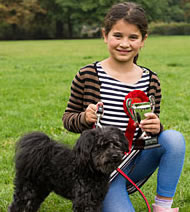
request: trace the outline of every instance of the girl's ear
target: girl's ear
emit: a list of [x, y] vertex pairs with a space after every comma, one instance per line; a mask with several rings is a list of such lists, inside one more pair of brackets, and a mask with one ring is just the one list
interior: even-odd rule
[[148, 36], [148, 34], [146, 34], [143, 39], [141, 44], [141, 48], [144, 47], [144, 44]]
[[104, 39], [104, 42], [107, 43], [107, 36], [105, 32], [105, 30], [106, 29], [102, 28], [102, 35]]

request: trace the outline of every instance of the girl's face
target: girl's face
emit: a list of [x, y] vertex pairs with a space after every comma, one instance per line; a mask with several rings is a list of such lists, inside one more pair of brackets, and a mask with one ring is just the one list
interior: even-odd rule
[[138, 54], [139, 50], [144, 46], [144, 42], [147, 36], [143, 39], [140, 31], [137, 26], [133, 24], [129, 24], [129, 23], [122, 19], [118, 21], [117, 21], [108, 34], [109, 35], [106, 35], [104, 29], [103, 32], [104, 42], [107, 44], [110, 55], [110, 59], [111, 59], [118, 62], [133, 62], [134, 57]]

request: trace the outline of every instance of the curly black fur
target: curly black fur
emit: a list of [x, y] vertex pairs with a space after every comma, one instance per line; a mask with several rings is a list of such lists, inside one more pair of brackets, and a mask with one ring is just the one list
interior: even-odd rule
[[51, 191], [63, 197], [69, 199], [73, 202], [73, 211], [78, 212], [100, 212], [102, 203], [108, 189], [109, 183], [109, 174], [120, 164], [124, 151], [128, 151], [128, 143], [124, 135], [119, 129], [112, 127], [106, 127], [101, 129], [95, 129], [87, 130], [83, 132], [72, 150], [61, 144], [49, 138], [46, 134], [39, 132], [35, 132], [25, 135], [18, 141], [16, 149], [15, 163], [16, 165], [15, 188], [13, 201], [8, 210], [10, 212], [36, 212], [39, 208], [41, 204], [49, 194]]

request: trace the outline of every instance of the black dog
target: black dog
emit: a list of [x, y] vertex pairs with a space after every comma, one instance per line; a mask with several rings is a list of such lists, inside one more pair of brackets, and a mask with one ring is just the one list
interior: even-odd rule
[[10, 212], [36, 212], [39, 208], [41, 204], [49, 194], [52, 191], [65, 198], [70, 199], [73, 203], [73, 211], [78, 212], [101, 212], [102, 201], [103, 201], [109, 186], [109, 177], [112, 171], [117, 168], [121, 161], [125, 151], [128, 151], [128, 143], [122, 131], [114, 127], [104, 127], [106, 128], [91, 129], [83, 132], [72, 150], [57, 142], [52, 140], [46, 135], [40, 132], [35, 132], [28, 134], [21, 138], [17, 144], [15, 161], [16, 159], [16, 169], [15, 186], [14, 199], [8, 210]]

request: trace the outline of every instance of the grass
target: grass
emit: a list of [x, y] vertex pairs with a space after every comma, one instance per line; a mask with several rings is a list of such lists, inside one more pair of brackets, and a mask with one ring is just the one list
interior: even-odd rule
[[[94, 40], [63, 40], [41, 41], [22, 41], [0, 42], [0, 180], [0, 212], [5, 212], [12, 199], [13, 190], [14, 164], [13, 160], [15, 144], [16, 140], [23, 134], [30, 131], [37, 130], [43, 131], [56, 139], [64, 142], [73, 145], [79, 135], [68, 132], [63, 128], [61, 119], [69, 97], [71, 81], [79, 68], [89, 63], [106, 58], [108, 56], [106, 47], [101, 39]], [[186, 140], [187, 148], [184, 169], [178, 185], [176, 194], [174, 200], [174, 206], [179, 206], [181, 211], [190, 211], [190, 191], [189, 193], [190, 179], [189, 170], [190, 168], [188, 136], [190, 135], [190, 109], [189, 105], [190, 99], [190, 71], [189, 73], [190, 62], [189, 58], [190, 52], [190, 36], [177, 36], [169, 37], [149, 37], [142, 52], [140, 53], [139, 64], [146, 66], [154, 71], [158, 74], [161, 81], [163, 99], [161, 107], [161, 120], [167, 130], [171, 128], [182, 132]], [[41, 207], [40, 212], [56, 212], [61, 211], [70, 212], [72, 207], [70, 202], [52, 193], [46, 200]], [[154, 197], [156, 190], [156, 172], [142, 189], [150, 203], [154, 202]], [[147, 211], [146, 206], [139, 193], [135, 193], [131, 198], [137, 212]]]

